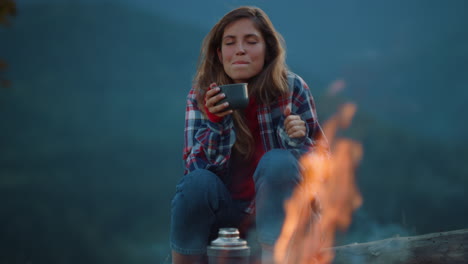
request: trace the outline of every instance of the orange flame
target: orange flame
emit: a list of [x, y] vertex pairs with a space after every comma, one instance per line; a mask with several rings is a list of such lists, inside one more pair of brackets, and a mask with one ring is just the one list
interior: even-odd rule
[[356, 111], [356, 105], [349, 103], [342, 106], [340, 110], [323, 126], [324, 132], [330, 144], [331, 156], [317, 154], [325, 151], [323, 146], [318, 146], [317, 150], [307, 154], [301, 159], [300, 163], [303, 169], [303, 180], [291, 197], [285, 204], [286, 216], [282, 231], [274, 249], [274, 255], [275, 263], [302, 264], [314, 263], [321, 264], [331, 263], [334, 256], [333, 251], [328, 249], [333, 246], [336, 229], [343, 230], [347, 228], [351, 222], [352, 212], [362, 204], [362, 199], [354, 182], [354, 172], [362, 156], [363, 152], [361, 145], [353, 140], [340, 138], [335, 139], [337, 131], [348, 127]]

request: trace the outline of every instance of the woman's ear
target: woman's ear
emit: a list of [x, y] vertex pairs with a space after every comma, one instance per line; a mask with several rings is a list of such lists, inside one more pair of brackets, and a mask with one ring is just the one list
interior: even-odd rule
[[218, 58], [221, 64], [223, 64], [223, 62], [222, 53], [220, 48], [217, 48], [217, 52]]

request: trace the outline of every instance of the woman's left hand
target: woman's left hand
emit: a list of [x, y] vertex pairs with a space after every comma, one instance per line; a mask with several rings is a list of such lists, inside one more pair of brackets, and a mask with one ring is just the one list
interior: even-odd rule
[[284, 112], [285, 117], [284, 126], [285, 130], [290, 138], [301, 138], [306, 136], [306, 126], [305, 122], [301, 119], [299, 115], [291, 115], [291, 107], [287, 106]]

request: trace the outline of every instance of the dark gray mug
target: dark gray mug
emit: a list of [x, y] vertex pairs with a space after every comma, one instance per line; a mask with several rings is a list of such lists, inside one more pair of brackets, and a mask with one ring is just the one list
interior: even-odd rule
[[218, 105], [228, 101], [229, 105], [227, 109], [234, 109], [232, 110], [242, 109], [246, 108], [249, 102], [248, 94], [247, 83], [237, 83], [233, 84], [230, 84], [217, 86], [220, 88], [220, 93], [223, 93], [227, 96], [216, 104]]

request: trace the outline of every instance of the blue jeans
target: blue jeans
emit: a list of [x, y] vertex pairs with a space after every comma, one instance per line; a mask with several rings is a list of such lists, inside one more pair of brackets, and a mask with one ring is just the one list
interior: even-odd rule
[[171, 248], [176, 252], [187, 255], [198, 255], [205, 254], [207, 245], [217, 236], [217, 232], [220, 227], [236, 227], [240, 229], [241, 233], [251, 225], [251, 219], [254, 218], [258, 242], [263, 245], [272, 246], [279, 236], [285, 216], [284, 203], [291, 195], [301, 178], [297, 159], [288, 150], [274, 149], [264, 154], [259, 163], [253, 176], [256, 190], [255, 201], [255, 216], [249, 215], [243, 211], [251, 201], [243, 201], [233, 200], [226, 186], [217, 175], [210, 171], [201, 169], [196, 170], [184, 176], [176, 187], [176, 193], [172, 201], [171, 218]]

